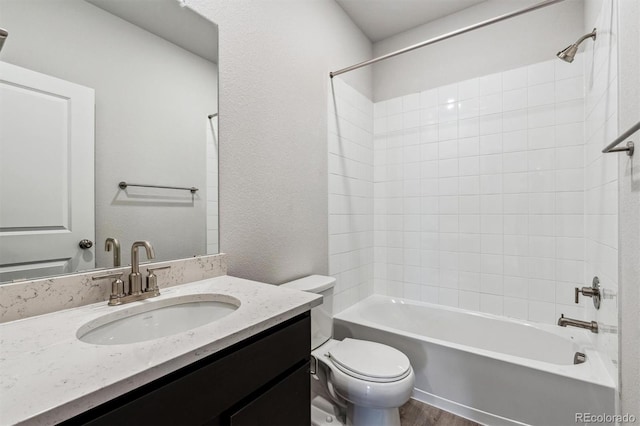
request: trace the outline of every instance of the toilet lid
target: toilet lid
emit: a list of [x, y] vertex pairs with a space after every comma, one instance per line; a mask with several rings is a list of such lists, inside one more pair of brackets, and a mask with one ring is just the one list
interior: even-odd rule
[[348, 375], [365, 380], [380, 382], [388, 382], [400, 380], [410, 374], [410, 363], [406, 355], [394, 348], [378, 343], [347, 338], [329, 350], [329, 357], [335, 366]]

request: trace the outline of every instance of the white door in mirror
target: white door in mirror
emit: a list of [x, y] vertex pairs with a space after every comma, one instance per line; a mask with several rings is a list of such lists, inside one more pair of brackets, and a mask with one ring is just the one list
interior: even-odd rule
[[94, 241], [94, 90], [86, 87], [0, 61], [0, 282], [94, 268], [94, 254], [88, 243], [80, 244], [82, 240]]

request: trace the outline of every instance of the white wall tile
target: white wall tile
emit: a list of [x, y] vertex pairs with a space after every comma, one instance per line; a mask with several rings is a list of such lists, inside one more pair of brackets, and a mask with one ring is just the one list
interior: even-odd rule
[[449, 104], [454, 104], [458, 99], [458, 88], [457, 84], [452, 84], [450, 85], [444, 86], [437, 88], [438, 96], [438, 105]]
[[[361, 149], [348, 144], [340, 151], [348, 156], [365, 155], [373, 158], [373, 171], [349, 163], [347, 167], [330, 169], [339, 176], [344, 168], [353, 180], [374, 179], [375, 203], [351, 202], [355, 190], [360, 192], [362, 200], [366, 200], [367, 189], [350, 181], [330, 183], [330, 212], [350, 217], [363, 216], [370, 205], [375, 218], [371, 223], [376, 265], [371, 288], [388, 294], [544, 323], [555, 323], [557, 311], [569, 306], [572, 313], [583, 314], [583, 307], [574, 308], [566, 299], [568, 288], [585, 280], [584, 266], [589, 250], [600, 253], [615, 240], [604, 235], [612, 229], [611, 220], [590, 230], [600, 241], [585, 249], [585, 186], [594, 188], [592, 205], [600, 214], [605, 198], [609, 203], [618, 202], [611, 191], [600, 189], [595, 176], [585, 183], [585, 159], [606, 167], [608, 179], [616, 178], [612, 167], [584, 148], [585, 135], [613, 133], [603, 126], [584, 128], [585, 97], [582, 67], [563, 67], [554, 60], [465, 81], [376, 104], [373, 109], [375, 141], [366, 152], [367, 142], [359, 138]], [[331, 250], [362, 250], [370, 242], [359, 235], [365, 231], [360, 226], [352, 239], [335, 236], [330, 241]], [[351, 257], [341, 256], [341, 269], [358, 264]], [[590, 112], [593, 117], [607, 117], [605, 111], [594, 104]], [[349, 230], [347, 221], [332, 221], [342, 231]], [[335, 149], [342, 140], [336, 139], [329, 145]]]
[[479, 93], [479, 78], [474, 78], [472, 79], [463, 81], [458, 84], [458, 94], [460, 100], [464, 100], [478, 97]]
[[523, 67], [503, 72], [503, 88], [504, 92], [516, 89], [527, 88], [527, 67]]
[[541, 84], [534, 86], [529, 86], [527, 93], [527, 107], [535, 107], [553, 104], [555, 100], [555, 85], [553, 81], [552, 82]]
[[503, 111], [510, 111], [523, 109], [527, 108], [527, 91], [524, 87], [520, 89], [516, 89], [503, 92]]
[[495, 74], [488, 75], [479, 78], [479, 96], [490, 94], [499, 93], [502, 91], [502, 73], [497, 73]]
[[555, 61], [548, 61], [531, 65], [527, 69], [528, 73], [528, 85], [533, 86], [545, 83], [553, 82], [555, 75]]
[[436, 107], [438, 104], [438, 96], [437, 89], [430, 89], [420, 93], [420, 107], [425, 108]]
[[[373, 147], [386, 147], [387, 138], [377, 139], [375, 146], [372, 131], [380, 135], [392, 130], [399, 130], [403, 125], [403, 99], [407, 110], [415, 107], [417, 96], [395, 99], [376, 106], [344, 83], [338, 87], [339, 107], [336, 112], [329, 106], [330, 117], [336, 117], [329, 120], [329, 235], [329, 271], [336, 279], [335, 312], [342, 310], [373, 292], [374, 287], [381, 288], [380, 284], [374, 285], [374, 241], [373, 235], [374, 223], [374, 176], [379, 178], [386, 177], [386, 165], [384, 174], [374, 172], [374, 161], [378, 164], [386, 163], [386, 159], [378, 153], [374, 155]], [[375, 273], [379, 275], [387, 275], [381, 264]], [[383, 226], [381, 220], [375, 220], [377, 226]]]
[[458, 104], [458, 119], [462, 120], [470, 118], [478, 117], [480, 113], [479, 105], [479, 101], [477, 97], [461, 100]]

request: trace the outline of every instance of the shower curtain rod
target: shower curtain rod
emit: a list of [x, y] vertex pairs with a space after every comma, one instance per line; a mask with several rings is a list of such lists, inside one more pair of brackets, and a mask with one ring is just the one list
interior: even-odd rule
[[504, 14], [442, 35], [410, 46], [381, 56], [373, 59], [369, 60], [329, 73], [330, 78], [351, 71], [406, 53], [453, 37], [462, 34], [517, 16], [548, 6], [564, 1], [565, 0], [546, 0], [541, 2], [516, 11]]

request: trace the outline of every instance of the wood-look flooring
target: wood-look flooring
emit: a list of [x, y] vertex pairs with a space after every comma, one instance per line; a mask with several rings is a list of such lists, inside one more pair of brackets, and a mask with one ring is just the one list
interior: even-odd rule
[[415, 400], [411, 398], [407, 403], [400, 407], [400, 417], [402, 426], [479, 426], [479, 424], [453, 414]]

